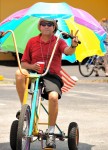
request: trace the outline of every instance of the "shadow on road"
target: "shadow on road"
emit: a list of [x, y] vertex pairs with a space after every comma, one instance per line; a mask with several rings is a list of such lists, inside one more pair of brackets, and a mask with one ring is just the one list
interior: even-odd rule
[[93, 146], [94, 147], [96, 145], [91, 145], [84, 143], [80, 143], [79, 145], [79, 149], [77, 150], [91, 150]]
[[[61, 143], [61, 141], [57, 141], [57, 150], [68, 150], [68, 148], [67, 141], [65, 141]], [[90, 145], [85, 143], [80, 143], [79, 145], [79, 149], [77, 150], [91, 150], [94, 145]], [[11, 150], [10, 145], [10, 143], [8, 142], [6, 143], [0, 143], [0, 150]], [[41, 146], [40, 143], [41, 142], [33, 142], [35, 143], [31, 144], [31, 150], [41, 150], [41, 147], [39, 146]]]

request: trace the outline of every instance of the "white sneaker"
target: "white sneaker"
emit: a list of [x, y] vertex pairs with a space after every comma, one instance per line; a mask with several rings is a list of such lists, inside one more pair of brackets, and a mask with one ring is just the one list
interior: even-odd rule
[[108, 77], [108, 73], [106, 73], [105, 76]]

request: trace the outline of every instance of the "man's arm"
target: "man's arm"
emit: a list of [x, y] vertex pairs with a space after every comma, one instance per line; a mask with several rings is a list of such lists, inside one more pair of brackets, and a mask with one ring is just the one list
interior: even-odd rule
[[72, 46], [68, 47], [67, 46], [64, 50], [64, 54], [69, 55], [73, 55], [71, 54], [75, 53], [76, 47], [78, 46], [76, 46], [72, 48]]
[[21, 62], [21, 65], [23, 69], [32, 70], [36, 71], [37, 72], [41, 69], [40, 65], [38, 63], [32, 64], [27, 63], [29, 62]]
[[70, 47], [66, 47], [64, 50], [64, 54], [69, 55], [73, 55], [71, 54], [75, 53], [76, 48], [78, 45], [78, 37], [76, 36], [78, 32], [78, 30], [77, 30], [74, 36], [73, 35], [73, 31], [71, 31], [71, 34], [74, 38], [72, 39], [72, 43]]

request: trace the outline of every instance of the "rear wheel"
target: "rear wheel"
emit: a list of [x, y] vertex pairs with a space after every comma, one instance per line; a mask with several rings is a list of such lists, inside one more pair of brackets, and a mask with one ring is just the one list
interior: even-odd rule
[[87, 77], [88, 77], [93, 73], [94, 69], [94, 57], [89, 57], [91, 58], [86, 58], [81, 62], [79, 62], [79, 71], [82, 76]]
[[29, 127], [30, 123], [30, 119], [31, 113], [29, 105], [25, 104], [24, 106], [23, 104], [21, 111], [19, 119], [18, 127], [17, 138], [17, 145], [16, 150], [23, 150], [21, 149], [26, 150], [30, 150], [30, 142], [31, 140], [29, 136], [28, 138]]
[[12, 150], [16, 150], [16, 148], [17, 136], [18, 124], [18, 120], [17, 120], [13, 121], [13, 122], [11, 126], [10, 133], [10, 145]]
[[69, 125], [68, 130], [68, 146], [69, 150], [78, 150], [79, 138], [79, 131], [77, 123], [73, 122], [72, 121]]

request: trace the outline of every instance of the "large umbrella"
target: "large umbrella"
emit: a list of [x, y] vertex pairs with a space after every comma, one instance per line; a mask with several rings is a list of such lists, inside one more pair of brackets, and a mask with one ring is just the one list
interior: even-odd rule
[[[79, 30], [78, 34], [79, 40], [80, 38], [81, 43], [77, 48], [76, 53], [71, 56], [69, 56], [63, 55], [62, 58], [71, 62], [73, 62], [77, 60], [82, 61], [85, 57], [94, 55], [96, 54], [101, 56], [104, 55], [105, 51], [103, 40], [105, 39], [106, 35], [105, 31], [104, 30], [95, 18], [93, 17], [88, 13], [83, 10], [72, 7], [65, 3], [47, 3], [39, 2], [28, 8], [19, 11], [13, 14], [0, 23], [0, 31], [2, 31], [13, 30], [15, 34], [17, 44], [19, 52], [19, 53], [23, 53], [24, 50], [28, 39], [39, 34], [39, 29], [38, 31], [37, 26], [39, 18], [43, 17], [50, 17], [58, 20], [58, 24], [59, 30], [61, 30], [70, 33], [71, 29], [72, 30], [74, 31]], [[12, 42], [12, 38], [10, 34], [5, 35], [1, 40], [1, 46], [2, 50], [7, 51], [7, 50], [14, 51], [14, 46]], [[71, 40], [67, 38], [66, 42], [70, 45], [71, 45]], [[56, 35], [58, 35], [60, 31], [57, 31]]]

